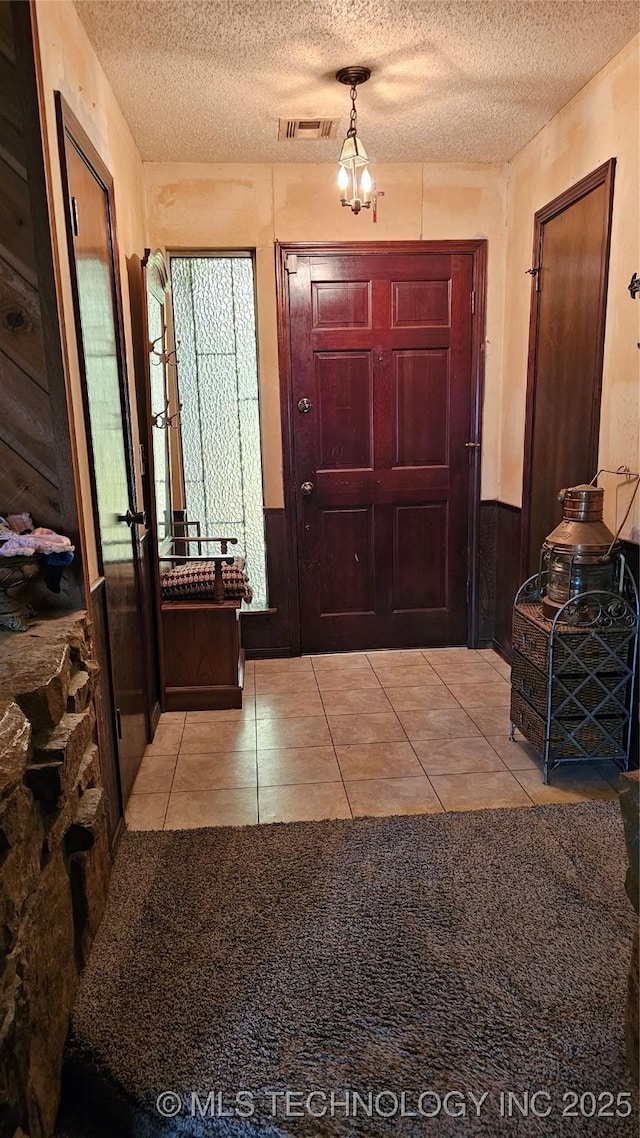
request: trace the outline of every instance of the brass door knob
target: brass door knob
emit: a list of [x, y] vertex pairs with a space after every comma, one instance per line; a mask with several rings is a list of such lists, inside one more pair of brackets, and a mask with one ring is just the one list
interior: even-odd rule
[[301, 484], [300, 490], [303, 496], [309, 496], [313, 494], [315, 487], [313, 483], [309, 481], [306, 481]]

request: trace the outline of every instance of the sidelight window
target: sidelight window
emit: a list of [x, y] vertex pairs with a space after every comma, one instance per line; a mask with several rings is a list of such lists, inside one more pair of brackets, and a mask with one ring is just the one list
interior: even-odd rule
[[230, 536], [239, 539], [233, 554], [244, 556], [254, 595], [253, 607], [266, 607], [267, 595], [263, 508], [262, 465], [257, 360], [254, 273], [253, 259], [250, 253], [171, 257], [171, 273], [175, 337], [179, 341], [177, 375], [180, 403], [185, 505], [189, 519], [201, 521], [201, 532], [209, 536]]

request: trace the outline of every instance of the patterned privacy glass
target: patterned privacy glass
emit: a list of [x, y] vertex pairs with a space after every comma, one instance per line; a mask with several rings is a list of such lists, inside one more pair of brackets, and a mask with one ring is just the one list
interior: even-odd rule
[[[171, 258], [171, 271], [175, 335], [180, 344], [178, 352], [178, 376], [186, 506], [188, 520], [200, 520], [203, 535], [238, 537], [233, 553], [244, 557], [254, 596], [253, 607], [265, 607], [267, 600], [263, 508], [262, 469], [258, 391], [253, 263], [249, 255]], [[204, 552], [215, 552], [211, 545]]]

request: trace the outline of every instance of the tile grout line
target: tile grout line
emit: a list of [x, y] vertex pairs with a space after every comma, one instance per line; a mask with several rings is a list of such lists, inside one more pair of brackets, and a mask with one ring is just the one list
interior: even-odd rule
[[514, 771], [510, 773], [512, 773], [518, 784], [522, 789], [529, 799], [533, 806], [538, 805], [528, 792], [525, 786], [523, 785], [518, 777], [518, 772]]
[[256, 791], [256, 825], [260, 825], [260, 795], [258, 754], [257, 737], [257, 694], [255, 686], [255, 674], [254, 676], [254, 733], [255, 755]]
[[[353, 810], [347, 789], [342, 770], [337, 752], [336, 746], [328, 716], [326, 716], [327, 725], [331, 740], [337, 766], [339, 771], [342, 784], [350, 815], [353, 821], [354, 817]], [[322, 699], [322, 692], [320, 695], [324, 708], [324, 702]]]
[[164, 830], [165, 825], [173, 790], [179, 757], [179, 749], [175, 757], [175, 762], [165, 809], [163, 818], [162, 829]]
[[176, 760], [166, 805], [163, 817], [162, 830], [164, 831], [172, 793], [182, 744], [183, 735], [186, 727], [187, 718], [187, 714], [185, 711], [178, 748], [176, 755]]
[[255, 669], [254, 667], [252, 675], [253, 725], [254, 735], [255, 776], [256, 780], [255, 786], [256, 806], [256, 825], [260, 825], [260, 808], [259, 785], [258, 755], [257, 742], [257, 691]]
[[447, 812], [446, 808], [439, 796], [436, 789], [431, 780], [420, 758], [415, 749], [411, 740], [409, 740], [409, 744], [428, 782], [437, 800], [440, 804], [444, 812]]

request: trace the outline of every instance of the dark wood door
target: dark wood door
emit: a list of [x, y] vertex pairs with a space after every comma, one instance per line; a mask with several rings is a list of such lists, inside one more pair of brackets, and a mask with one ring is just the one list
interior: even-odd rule
[[[165, 516], [170, 498], [169, 467], [169, 430], [152, 426], [152, 416], [166, 405], [166, 365], [162, 363], [151, 368], [149, 345], [154, 342], [154, 351], [159, 354], [166, 351], [165, 335], [166, 321], [164, 305], [169, 279], [163, 253], [146, 254], [143, 262], [135, 253], [127, 261], [130, 307], [135, 356], [135, 379], [138, 428], [143, 457], [142, 484], [146, 528], [139, 530], [144, 584], [145, 652], [145, 667], [147, 682], [147, 700], [151, 713], [151, 728], [155, 731], [162, 701], [162, 685], [160, 673], [160, 614], [161, 596], [158, 548], [166, 529]], [[149, 283], [149, 260], [152, 264], [152, 284]], [[161, 341], [155, 340], [160, 333]]]
[[299, 570], [302, 651], [317, 651], [466, 643], [467, 606], [470, 451], [474, 400], [471, 369], [473, 256], [444, 253], [371, 251], [362, 250], [297, 256], [296, 271], [288, 273], [292, 390], [292, 419]]
[[72, 274], [79, 335], [79, 354], [83, 382], [99, 557], [105, 583], [107, 628], [112, 669], [122, 796], [126, 803], [149, 737], [148, 709], [146, 705], [143, 639], [145, 628], [142, 614], [137, 524], [125, 518], [136, 511], [133, 477], [128, 404], [125, 392], [113, 240], [111, 203], [107, 185], [68, 132], [64, 135], [64, 149], [69, 206]]
[[610, 227], [615, 159], [610, 161], [538, 212], [535, 219], [533, 285], [523, 495], [523, 533], [522, 566], [523, 577], [537, 571], [542, 542], [561, 520], [562, 510], [557, 498], [560, 489], [592, 480], [597, 466]]

